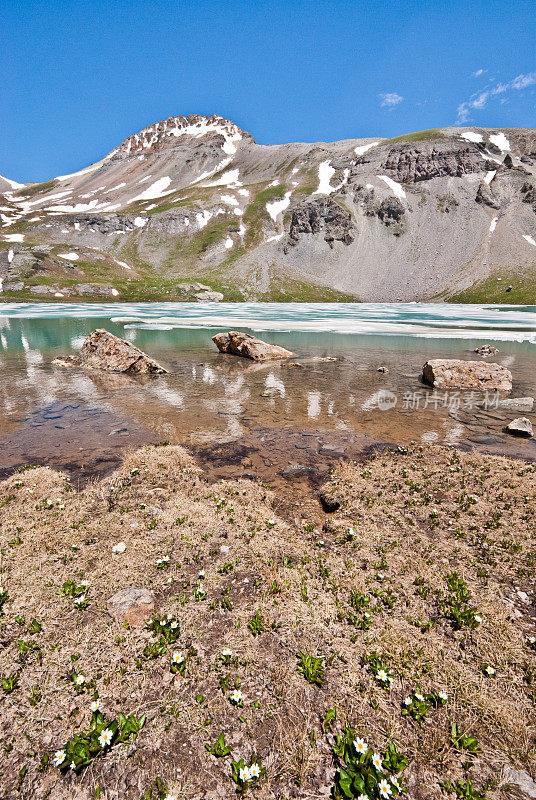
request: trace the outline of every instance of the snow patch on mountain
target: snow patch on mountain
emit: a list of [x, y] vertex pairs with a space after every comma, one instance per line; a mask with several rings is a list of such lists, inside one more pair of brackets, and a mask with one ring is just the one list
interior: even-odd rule
[[504, 133], [502, 132], [496, 134], [491, 134], [489, 137], [489, 141], [500, 149], [502, 153], [509, 152], [511, 149], [510, 144]]
[[318, 173], [319, 185], [314, 194], [330, 194], [336, 189], [330, 185], [331, 177], [334, 175], [336, 170], [332, 167], [330, 161], [321, 162], [318, 168]]
[[239, 169], [232, 169], [234, 170], [229, 170], [223, 174], [220, 178], [213, 182], [204, 184], [205, 187], [227, 186], [233, 188], [237, 187], [242, 186], [242, 182], [238, 180], [239, 178]]
[[279, 215], [289, 206], [290, 202], [291, 190], [285, 193], [284, 197], [275, 201], [271, 203], [266, 203], [266, 209], [268, 213], [274, 222], [276, 222]]
[[392, 191], [395, 196], [400, 199], [406, 199], [406, 194], [402, 186], [398, 183], [392, 179], [387, 176], [383, 175], [377, 175], [378, 178], [386, 183]]
[[359, 156], [363, 155], [366, 152], [380, 143], [381, 142], [377, 141], [375, 142], [370, 143], [363, 145], [357, 146], [354, 148], [354, 152]]
[[482, 143], [483, 139], [482, 135], [476, 132], [470, 131], [461, 133], [461, 137], [471, 142], [476, 143]]
[[0, 181], [4, 181], [10, 185], [13, 190], [17, 190], [27, 185], [23, 183], [19, 183], [4, 176], [0, 175]]
[[134, 202], [142, 200], [149, 200], [161, 197], [171, 193], [174, 190], [166, 191], [171, 183], [171, 179], [168, 175], [157, 180], [153, 183], [142, 193], [131, 200], [131, 202]]

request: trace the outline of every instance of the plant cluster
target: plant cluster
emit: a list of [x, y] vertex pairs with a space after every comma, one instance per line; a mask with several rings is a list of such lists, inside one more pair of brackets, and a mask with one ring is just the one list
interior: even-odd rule
[[475, 628], [482, 622], [482, 618], [479, 614], [477, 609], [468, 603], [471, 599], [471, 595], [464, 580], [455, 571], [448, 575], [446, 580], [448, 591], [447, 595], [439, 598], [439, 605], [443, 613], [448, 614], [452, 622], [454, 628], [458, 630], [466, 627]]
[[334, 780], [333, 798], [366, 798], [378, 800], [387, 800], [392, 795], [398, 795], [403, 791], [400, 777], [398, 777], [408, 764], [408, 760], [398, 752], [395, 745], [390, 743], [385, 752], [374, 751], [364, 739], [357, 737], [354, 729], [347, 725], [337, 734], [331, 748], [337, 767]]
[[448, 698], [447, 694], [441, 691], [431, 690], [433, 691], [423, 694], [420, 689], [416, 689], [404, 699], [402, 714], [404, 716], [410, 716], [416, 721], [421, 723], [432, 707], [436, 708], [444, 706], [447, 702]]
[[73, 604], [78, 610], [82, 610], [88, 607], [89, 603], [88, 594], [88, 586], [87, 581], [83, 581], [78, 585], [74, 579], [67, 579], [63, 585], [61, 591], [65, 596], [73, 598]]
[[76, 735], [54, 754], [54, 764], [63, 772], [71, 770], [77, 773], [87, 766], [96, 758], [114, 745], [135, 739], [145, 723], [146, 719], [145, 714], [138, 718], [133, 715], [126, 716], [120, 712], [118, 719], [105, 719], [100, 709], [100, 704], [96, 701], [91, 705], [94, 709], [90, 727], [85, 733]]

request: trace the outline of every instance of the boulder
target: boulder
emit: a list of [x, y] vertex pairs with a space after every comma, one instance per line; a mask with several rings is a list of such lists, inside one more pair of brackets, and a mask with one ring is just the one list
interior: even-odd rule
[[154, 596], [152, 592], [144, 588], [128, 587], [119, 591], [107, 600], [107, 606], [109, 614], [120, 623], [126, 622], [132, 627], [142, 627], [148, 618], [153, 614], [155, 605], [154, 600]]
[[134, 345], [114, 335], [103, 329], [96, 329], [86, 338], [78, 355], [54, 359], [53, 363], [63, 366], [80, 366], [104, 370], [106, 371], [133, 374], [160, 374], [168, 371]]
[[480, 361], [467, 361], [455, 359], [433, 359], [424, 363], [422, 377], [424, 382], [435, 388], [442, 389], [459, 389], [483, 391], [512, 391], [512, 376], [509, 370], [499, 364]]
[[495, 354], [499, 352], [497, 348], [491, 345], [487, 344], [480, 346], [473, 351], [482, 356], [487, 356]]
[[276, 345], [269, 344], [249, 334], [236, 331], [228, 331], [230, 332], [217, 334], [212, 338], [220, 352], [232, 354], [251, 359], [255, 361], [263, 361], [277, 359], [284, 359], [293, 357], [294, 353]]
[[533, 435], [533, 427], [531, 421], [525, 417], [521, 417], [513, 420], [504, 428], [505, 432], [518, 437], [531, 438]]

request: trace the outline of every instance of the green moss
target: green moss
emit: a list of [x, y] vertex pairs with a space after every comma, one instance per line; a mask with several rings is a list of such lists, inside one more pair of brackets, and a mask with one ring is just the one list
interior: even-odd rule
[[245, 236], [245, 244], [247, 248], [251, 247], [259, 243], [262, 238], [262, 226], [264, 221], [270, 221], [269, 215], [266, 209], [266, 204], [274, 201], [283, 198], [288, 188], [283, 184], [272, 187], [268, 187], [257, 192], [253, 200], [248, 206], [243, 217], [244, 223], [247, 228], [247, 232]]
[[421, 141], [431, 140], [444, 138], [444, 134], [438, 129], [428, 129], [419, 131], [380, 141], [380, 146], [390, 144]]
[[24, 187], [16, 192], [16, 196], [23, 196], [25, 197], [48, 192], [55, 187], [58, 183], [57, 179], [52, 179], [41, 183], [35, 184], [29, 187]]
[[359, 302], [358, 298], [354, 295], [325, 286], [308, 282], [274, 276], [270, 283], [270, 290], [256, 297], [259, 301], [270, 302]]
[[[469, 288], [445, 298], [446, 302], [472, 304], [483, 304], [487, 303], [496, 304], [536, 305], [536, 267], [522, 272], [497, 272], [483, 281], [478, 282]], [[508, 293], [506, 289], [512, 285], [512, 290]]]

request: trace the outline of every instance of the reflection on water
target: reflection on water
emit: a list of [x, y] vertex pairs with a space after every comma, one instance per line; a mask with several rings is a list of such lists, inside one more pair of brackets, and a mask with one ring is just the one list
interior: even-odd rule
[[[501, 352], [492, 359], [510, 368], [514, 376], [514, 396], [536, 396], [536, 309], [406, 305], [402, 306], [256, 306], [249, 304], [226, 306], [186, 304], [165, 304], [125, 306], [63, 306], [58, 309], [37, 305], [0, 307], [0, 436], [0, 453], [13, 464], [17, 459], [17, 431], [24, 428], [24, 460], [31, 458], [31, 430], [38, 409], [53, 406], [60, 411], [74, 402], [80, 419], [83, 409], [98, 409], [102, 414], [88, 417], [85, 431], [116, 430], [122, 424], [142, 438], [142, 428], [151, 436], [198, 447], [239, 440], [257, 448], [267, 462], [278, 448], [287, 465], [302, 465], [308, 453], [317, 453], [329, 438], [344, 450], [356, 437], [401, 443], [412, 441], [473, 444], [536, 458], [536, 444], [509, 438], [501, 430], [509, 416], [501, 410], [486, 410], [462, 401], [460, 411], [432, 403], [410, 404], [407, 399], [410, 394], [431, 392], [418, 382], [423, 362], [434, 356], [472, 358], [472, 350], [484, 339], [496, 338]], [[170, 374], [158, 377], [136, 377], [55, 367], [52, 358], [78, 349], [85, 336], [98, 326], [136, 343], [170, 369]], [[239, 327], [237, 321], [248, 321], [256, 331], [265, 326], [263, 338], [295, 351], [297, 360], [259, 364], [219, 354], [210, 339], [217, 330]], [[387, 411], [377, 407], [381, 390], [392, 392], [397, 403]], [[304, 435], [283, 446], [284, 437], [297, 430]], [[50, 420], [35, 424], [36, 441]], [[394, 334], [411, 326], [412, 334]], [[192, 327], [203, 321], [215, 327]], [[279, 439], [269, 438], [275, 430]]]

